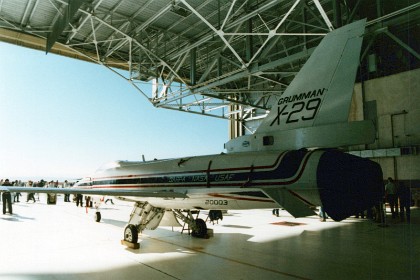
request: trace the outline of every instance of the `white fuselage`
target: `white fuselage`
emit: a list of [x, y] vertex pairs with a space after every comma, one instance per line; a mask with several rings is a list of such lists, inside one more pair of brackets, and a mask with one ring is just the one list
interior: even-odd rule
[[142, 162], [131, 162], [119, 161], [100, 169], [90, 177], [84, 179], [75, 186], [77, 188], [117, 190], [144, 190], [150, 192], [170, 192], [185, 193], [189, 198], [127, 197], [123, 199], [138, 201], [147, 201], [156, 207], [176, 209], [242, 209], [275, 208], [280, 206], [261, 189], [264, 188], [286, 188], [295, 195], [310, 205], [321, 205], [316, 178], [317, 163], [323, 151], [289, 151], [287, 152], [258, 152], [214, 155]]

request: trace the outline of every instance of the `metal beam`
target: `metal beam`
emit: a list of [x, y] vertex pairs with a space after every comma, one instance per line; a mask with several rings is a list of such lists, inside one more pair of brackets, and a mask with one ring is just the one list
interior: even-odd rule
[[68, 0], [68, 4], [65, 8], [63, 12], [57, 19], [54, 23], [52, 30], [48, 35], [47, 37], [46, 48], [46, 53], [48, 53], [57, 40], [64, 30], [68, 25], [75, 15], [80, 7], [84, 2], [83, 0]]
[[397, 37], [388, 30], [387, 29], [384, 33], [387, 35], [398, 44], [405, 49], [419, 60], [420, 60], [420, 55], [412, 48]]
[[228, 77], [226, 77], [200, 87], [194, 88], [195, 92], [199, 92], [223, 85], [232, 81], [246, 77], [249, 75], [252, 75], [258, 72], [263, 72], [274, 68], [283, 65], [308, 57], [312, 53], [315, 48], [311, 48], [311, 49], [300, 52], [271, 62], [263, 65], [254, 67], [248, 71], [242, 70], [238, 73], [234, 73], [224, 74]]
[[327, 15], [319, 1], [320, 0], [313, 0], [314, 3], [321, 15], [324, 20], [330, 31], [332, 31], [334, 28]]

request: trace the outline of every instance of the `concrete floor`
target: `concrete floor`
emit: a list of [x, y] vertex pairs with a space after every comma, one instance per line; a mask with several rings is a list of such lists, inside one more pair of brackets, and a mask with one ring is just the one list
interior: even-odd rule
[[85, 208], [78, 208], [72, 203], [64, 203], [61, 195], [56, 205], [46, 205], [46, 198], [41, 195], [41, 202], [31, 203], [22, 202], [14, 204], [14, 215], [0, 215], [0, 279], [200, 279], [407, 279], [420, 279], [420, 208], [412, 208], [412, 224], [393, 222], [389, 218], [387, 227], [381, 227], [369, 221], [351, 218], [339, 223], [330, 220], [322, 224], [317, 217], [295, 219], [285, 212], [280, 210], [280, 217], [273, 216], [269, 210], [230, 211], [219, 224], [209, 225], [214, 231], [214, 237], [207, 239], [197, 239], [180, 232], [181, 228], [159, 228], [153, 231], [145, 231], [141, 237], [141, 250], [128, 249], [120, 244], [125, 224], [131, 211], [130, 204], [113, 200], [116, 205], [104, 205], [101, 223], [94, 223], [93, 218], [94, 211], [90, 209], [88, 215]]

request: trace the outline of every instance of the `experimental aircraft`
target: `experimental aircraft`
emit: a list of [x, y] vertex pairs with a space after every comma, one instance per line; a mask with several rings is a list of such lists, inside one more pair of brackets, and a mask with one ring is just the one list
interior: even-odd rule
[[[104, 166], [88, 177], [81, 180], [71, 189], [46, 189], [2, 187], [2, 191], [23, 192], [69, 193], [102, 196], [114, 196], [122, 200], [134, 202], [134, 208], [124, 231], [124, 241], [135, 244], [138, 240], [138, 235], [145, 229], [156, 229], [166, 214], [177, 218], [188, 224], [194, 236], [203, 237], [208, 233], [206, 223], [201, 219], [194, 219], [191, 210], [207, 210], [283, 208], [296, 218], [315, 215], [314, 207], [321, 205], [332, 219], [339, 221], [377, 204], [383, 196], [382, 171], [378, 163], [342, 152], [334, 148], [374, 142], [375, 130], [372, 121], [349, 122], [348, 118], [366, 20], [361, 20], [332, 31], [325, 36], [287, 89], [279, 98], [272, 97], [271, 111], [254, 133], [233, 139], [225, 144], [226, 153], [221, 154], [139, 162], [117, 161]], [[98, 210], [95, 220], [100, 221], [101, 216]], [[100, 204], [96, 199], [96, 207]]]

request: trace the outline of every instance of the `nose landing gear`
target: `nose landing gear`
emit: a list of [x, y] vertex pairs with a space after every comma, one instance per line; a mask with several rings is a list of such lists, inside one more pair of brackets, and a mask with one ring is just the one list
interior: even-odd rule
[[138, 242], [138, 234], [139, 234], [138, 230], [136, 226], [132, 224], [130, 224], [126, 226], [124, 232], [124, 241], [135, 244], [136, 243]]

